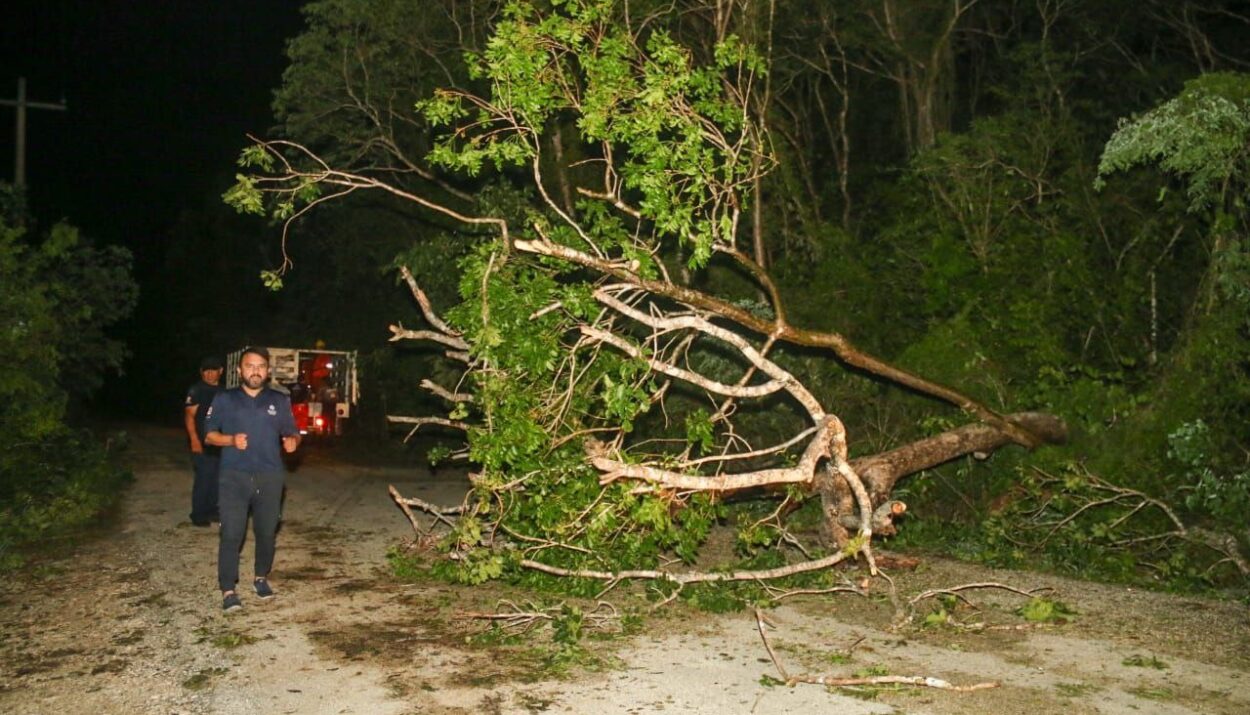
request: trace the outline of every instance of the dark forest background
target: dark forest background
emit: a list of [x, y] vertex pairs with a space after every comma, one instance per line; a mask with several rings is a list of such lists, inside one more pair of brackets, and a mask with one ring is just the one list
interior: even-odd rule
[[[1044, 1], [886, 0], [751, 2], [728, 0], [630, 3], [635, 18], [655, 17], [696, 54], [730, 32], [763, 49], [770, 62], [767, 121], [778, 165], [753, 195], [758, 250], [781, 287], [796, 325], [843, 333], [869, 352], [972, 395], [999, 411], [1046, 410], [1066, 419], [1073, 434], [1067, 446], [960, 461], [912, 478], [902, 493], [915, 508], [897, 540], [1003, 564], [1029, 563], [1184, 588], [1226, 587], [1244, 577], [1233, 562], [1180, 549], [1143, 551], [1122, 542], [1171, 528], [1161, 513], [1139, 531], [1125, 531], [1122, 511], [1075, 523], [1059, 537], [1030, 540], [1014, 532], [1063, 486], [1096, 500], [1102, 484], [1165, 501], [1190, 523], [1246, 548], [1245, 510], [1250, 507], [1250, 279], [1246, 194], [1250, 165], [1244, 125], [1250, 115], [1250, 3], [1155, 0]], [[238, 7], [197, 18], [205, 45], [185, 53], [159, 12], [123, 16], [125, 38], [151, 38], [148, 54], [161, 60], [136, 73], [107, 65], [107, 41], [83, 36], [80, 43], [100, 48], [102, 63], [79, 97], [98, 137], [59, 163], [36, 170], [23, 208], [10, 208], [9, 225], [24, 222], [28, 247], [42, 242], [63, 215], [97, 245], [131, 252], [138, 305], [109, 332], [129, 355], [104, 382], [62, 379], [68, 413], [178, 422], [180, 399], [201, 355], [255, 343], [360, 350], [364, 402], [353, 439], [389, 439], [384, 413], [438, 410], [414, 389], [420, 378], [442, 369], [435, 353], [388, 345], [388, 323], [421, 321], [394, 268], [399, 259], [411, 266], [438, 307], [457, 302], [455, 261], [469, 248], [436, 219], [380, 195], [359, 195], [318, 210], [295, 223], [285, 248], [294, 264], [281, 291], [267, 290], [258, 275], [281, 262], [278, 228], [222, 204], [245, 132], [294, 139], [345, 165], [365, 167], [375, 160], [380, 135], [420, 166], [431, 145], [413, 104], [442, 86], [473, 88], [462, 55], [481, 49], [504, 3], [493, 0], [326, 0], [259, 13]], [[846, 421], [855, 452], [870, 453], [962, 422], [950, 408], [868, 379], [799, 349], [784, 348], [778, 358]], [[1101, 165], [1117, 127], [1175, 100], [1173, 116], [1137, 138], [1140, 155]], [[761, 298], [734, 269], [714, 263], [694, 283], [751, 306]], [[759, 434], [785, 433], [796, 417], [781, 407], [749, 417]], [[1195, 102], [1208, 95], [1228, 98], [1242, 112], [1223, 126]], [[505, 174], [458, 186], [476, 192], [519, 182]], [[133, 92], [99, 97], [106, 73], [120, 77]], [[439, 190], [416, 172], [389, 178], [423, 190]], [[65, 174], [99, 181], [66, 189]], [[199, 63], [211, 60], [232, 71], [215, 74]]]

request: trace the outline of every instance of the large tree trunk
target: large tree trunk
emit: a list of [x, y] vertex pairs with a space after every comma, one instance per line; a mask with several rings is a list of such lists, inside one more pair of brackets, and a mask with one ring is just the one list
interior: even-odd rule
[[[899, 502], [884, 510], [898, 479], [970, 454], [987, 455], [1000, 447], [1015, 442], [1002, 429], [986, 423], [973, 423], [882, 453], [852, 460], [851, 466], [864, 482], [877, 513], [874, 518], [873, 530], [877, 533], [893, 533], [892, 518], [906, 508]], [[831, 470], [825, 469], [816, 477], [815, 488], [821, 497], [825, 521], [825, 536], [832, 544], [845, 545], [859, 518], [850, 488]], [[1022, 412], [1006, 416], [1007, 421], [1027, 430], [1046, 444], [1063, 444], [1067, 438], [1067, 426], [1061, 419], [1049, 414], [1037, 412]]]

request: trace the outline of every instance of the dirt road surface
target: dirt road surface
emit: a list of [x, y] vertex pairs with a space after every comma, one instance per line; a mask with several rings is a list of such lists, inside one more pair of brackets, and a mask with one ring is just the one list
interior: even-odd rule
[[[1045, 586], [1078, 613], [1069, 624], [1029, 624], [1014, 614], [1021, 597], [995, 590], [968, 594], [973, 604], [953, 614], [967, 627], [890, 628], [893, 611], [887, 599], [839, 595], [794, 599], [770, 613], [776, 659], [791, 673], [928, 675], [960, 684], [997, 680], [1002, 686], [965, 694], [918, 687], [831, 689], [809, 684], [782, 686], [749, 612], [705, 615], [675, 603], [646, 619], [640, 634], [587, 645], [591, 656], [558, 676], [532, 642], [483, 644], [472, 638], [483, 626], [457, 615], [497, 605], [497, 598], [525, 599], [523, 592], [395, 581], [385, 567], [385, 551], [413, 535], [405, 517], [387, 498], [388, 483], [410, 495], [453, 504], [465, 488], [461, 480], [418, 470], [351, 465], [335, 460], [332, 452], [312, 450], [290, 479], [273, 581], [280, 595], [262, 604], [244, 588], [245, 608], [240, 614], [223, 615], [215, 585], [216, 528], [195, 528], [186, 521], [191, 474], [177, 429], [132, 429], [128, 459], [136, 477], [113, 524], [67, 553], [43, 558], [0, 584], [0, 713], [174, 714], [337, 713], [377, 714], [454, 713], [931, 713], [1157, 713], [1166, 715], [1250, 713], [1250, 611], [1245, 604], [1155, 593], [928, 559], [915, 569], [894, 571], [901, 594], [972, 582], [997, 581], [1028, 589]], [[611, 594], [620, 608], [648, 608], [640, 593], [623, 588]], [[244, 548], [241, 578], [251, 579], [251, 543]]]

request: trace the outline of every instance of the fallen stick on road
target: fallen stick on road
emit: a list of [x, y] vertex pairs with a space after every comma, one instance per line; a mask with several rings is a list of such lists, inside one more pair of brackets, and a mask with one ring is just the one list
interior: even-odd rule
[[968, 692], [999, 687], [999, 682], [989, 681], [960, 686], [941, 679], [929, 676], [897, 676], [889, 675], [846, 677], [839, 677], [834, 675], [805, 673], [796, 675], [789, 675], [778, 659], [767, 637], [766, 625], [771, 625], [761, 611], [756, 607], [755, 612], [757, 628], [766, 649], [783, 682], [789, 687], [799, 683], [807, 683], [835, 687], [870, 685], [887, 685], [896, 684], [918, 686], [961, 692]]

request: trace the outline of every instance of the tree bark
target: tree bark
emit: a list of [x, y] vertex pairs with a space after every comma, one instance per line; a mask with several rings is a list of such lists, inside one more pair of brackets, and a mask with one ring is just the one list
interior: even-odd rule
[[[997, 449], [1014, 441], [1006, 432], [990, 424], [973, 423], [878, 454], [851, 460], [851, 467], [860, 477], [868, 491], [874, 508], [888, 501], [897, 481], [906, 476], [970, 454], [987, 455]], [[821, 497], [825, 521], [823, 537], [833, 544], [843, 545], [848, 538], [847, 517], [855, 518], [856, 512], [849, 488], [829, 470], [823, 470], [815, 481], [815, 489]], [[1006, 420], [1038, 437], [1042, 444], [1063, 444], [1067, 438], [1067, 425], [1060, 419], [1050, 414], [1037, 412], [1022, 412], [1005, 416]], [[882, 525], [874, 524], [874, 531], [880, 531]], [[885, 527], [892, 528], [887, 519]]]
[[[999, 428], [986, 423], [972, 423], [880, 454], [851, 460], [852, 467], [860, 474], [873, 497], [874, 504], [879, 503], [889, 496], [897, 480], [904, 476], [927, 469], [969, 454], [988, 454], [1013, 440]], [[1037, 412], [1023, 412], [1005, 416], [1007, 420], [1024, 428], [1048, 444], [1063, 444], [1067, 438], [1067, 426], [1062, 420], [1050, 414]]]

